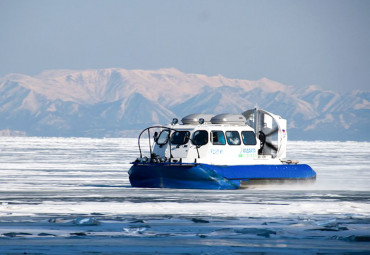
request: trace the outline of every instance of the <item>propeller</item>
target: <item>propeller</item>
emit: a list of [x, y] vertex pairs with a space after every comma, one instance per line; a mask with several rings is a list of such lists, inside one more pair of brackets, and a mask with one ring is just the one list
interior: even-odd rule
[[279, 128], [276, 126], [274, 129], [269, 132], [270, 133], [265, 134], [266, 136], [267, 137], [273, 135], [279, 131]]
[[266, 138], [265, 143], [267, 146], [276, 152], [278, 151], [278, 146], [274, 144], [270, 141], [266, 141], [268, 137], [272, 136], [278, 132], [279, 130], [280, 129], [276, 126], [275, 128], [266, 134], [265, 135]]
[[259, 151], [259, 153], [262, 153], [263, 149], [265, 145], [270, 148], [276, 152], [278, 151], [278, 147], [276, 145], [269, 141], [266, 141], [268, 137], [278, 132], [278, 128], [275, 128], [275, 129], [271, 131], [267, 134], [261, 131], [259, 131], [259, 137], [258, 137], [261, 143], [261, 147]]
[[286, 126], [286, 121], [279, 116], [273, 114], [261, 109], [256, 108], [245, 111], [241, 114], [247, 119], [247, 124], [251, 126], [255, 131], [260, 141], [260, 148], [258, 152], [259, 155], [270, 155], [273, 157], [279, 157], [286, 154], [285, 153], [286, 148], [284, 143], [282, 144], [281, 134], [280, 131], [285, 132]]
[[270, 142], [266, 141], [265, 144], [272, 149], [277, 152], [278, 150], [277, 146]]

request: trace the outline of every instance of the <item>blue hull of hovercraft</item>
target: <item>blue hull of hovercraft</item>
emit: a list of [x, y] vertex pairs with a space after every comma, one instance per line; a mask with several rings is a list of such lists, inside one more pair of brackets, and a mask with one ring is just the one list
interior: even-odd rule
[[193, 189], [236, 189], [240, 188], [241, 182], [250, 182], [258, 180], [274, 180], [281, 181], [310, 180], [315, 179], [316, 175], [315, 171], [309, 166], [305, 164], [261, 165], [247, 165], [225, 166], [219, 166], [204, 164], [161, 163], [134, 163], [129, 172], [129, 176], [130, 182], [133, 187], [162, 188]]

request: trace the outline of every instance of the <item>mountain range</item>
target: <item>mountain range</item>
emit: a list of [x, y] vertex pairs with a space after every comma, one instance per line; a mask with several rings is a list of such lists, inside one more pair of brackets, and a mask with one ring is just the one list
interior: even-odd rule
[[0, 135], [55, 136], [122, 137], [136, 137], [141, 129], [154, 124], [167, 124], [175, 117], [179, 118], [192, 113], [239, 113], [257, 106], [287, 119], [288, 125], [289, 139], [298, 140], [347, 140], [370, 141], [370, 135], [367, 130], [370, 124], [370, 91], [356, 91], [345, 94], [341, 94], [314, 86], [299, 89], [265, 78], [254, 81], [225, 78], [221, 75], [211, 76], [184, 73], [174, 68], [154, 70], [128, 70], [119, 68], [87, 70], [49, 70], [34, 76], [19, 74], [8, 74], [0, 79]]

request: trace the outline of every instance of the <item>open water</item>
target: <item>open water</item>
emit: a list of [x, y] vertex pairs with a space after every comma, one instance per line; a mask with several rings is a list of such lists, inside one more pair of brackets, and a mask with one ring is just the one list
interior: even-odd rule
[[130, 187], [128, 176], [129, 163], [138, 157], [137, 139], [120, 139], [0, 137], [0, 254], [370, 254], [370, 142], [288, 142], [288, 157], [310, 165], [318, 173], [316, 182], [312, 184], [257, 186], [245, 189], [228, 191], [206, 190], [144, 189]]

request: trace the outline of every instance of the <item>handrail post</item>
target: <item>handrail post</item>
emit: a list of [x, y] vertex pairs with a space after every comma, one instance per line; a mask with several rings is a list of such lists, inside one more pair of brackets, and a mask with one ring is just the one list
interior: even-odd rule
[[152, 150], [151, 143], [150, 138], [151, 140], [150, 134], [150, 130], [148, 127], [148, 135], [149, 145], [150, 153], [150, 157], [152, 157]]

